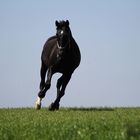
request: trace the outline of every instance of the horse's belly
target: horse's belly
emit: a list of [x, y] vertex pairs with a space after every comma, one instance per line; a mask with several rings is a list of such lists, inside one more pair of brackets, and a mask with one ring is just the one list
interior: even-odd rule
[[75, 64], [70, 61], [62, 61], [55, 66], [56, 72], [64, 73], [73, 72], [76, 67], [77, 66], [73, 65]]

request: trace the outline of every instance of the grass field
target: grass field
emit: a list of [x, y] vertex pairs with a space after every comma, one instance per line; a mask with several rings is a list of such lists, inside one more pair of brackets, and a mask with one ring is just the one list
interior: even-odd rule
[[31, 108], [18, 108], [16, 109], [0, 109], [0, 140], [140, 140], [140, 108], [61, 108], [59, 111], [51, 112], [44, 108], [38, 111]]

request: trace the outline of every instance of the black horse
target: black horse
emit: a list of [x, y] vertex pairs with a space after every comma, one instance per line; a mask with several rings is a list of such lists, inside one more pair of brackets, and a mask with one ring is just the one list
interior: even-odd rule
[[[40, 75], [41, 73], [40, 92], [38, 93], [38, 97], [36, 103], [36, 109], [40, 109], [41, 107], [41, 101], [45, 96], [46, 91], [50, 88], [51, 84], [51, 79], [53, 74], [58, 72], [63, 74], [62, 75], [58, 80], [57, 83], [57, 97], [55, 101], [49, 106], [49, 110], [55, 110], [59, 109], [59, 104], [61, 97], [65, 94], [65, 90], [68, 83], [71, 78], [72, 74], [77, 67], [78, 67], [80, 63], [81, 57], [80, 51], [77, 44], [72, 36], [72, 34], [69, 26], [69, 22], [67, 19], [66, 21], [62, 21], [58, 22], [58, 21], [55, 22], [56, 28], [56, 35], [49, 38], [46, 42], [43, 49], [41, 57], [41, 66]], [[45, 81], [46, 71], [47, 73], [47, 79], [45, 83]]]

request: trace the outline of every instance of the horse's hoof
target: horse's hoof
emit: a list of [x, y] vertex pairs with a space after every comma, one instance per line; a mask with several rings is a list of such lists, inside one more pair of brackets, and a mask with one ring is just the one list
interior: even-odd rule
[[35, 109], [38, 110], [42, 109], [41, 108], [41, 104], [36, 103], [35, 105]]
[[58, 110], [59, 110], [59, 104], [51, 103], [51, 104], [48, 109], [51, 111]]

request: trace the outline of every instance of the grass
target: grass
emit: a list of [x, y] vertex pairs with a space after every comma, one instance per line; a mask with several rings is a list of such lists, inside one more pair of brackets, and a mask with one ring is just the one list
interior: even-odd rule
[[140, 140], [140, 108], [61, 108], [59, 111], [51, 112], [44, 108], [38, 111], [31, 108], [17, 108], [13, 109], [0, 109], [0, 140], [57, 140]]

